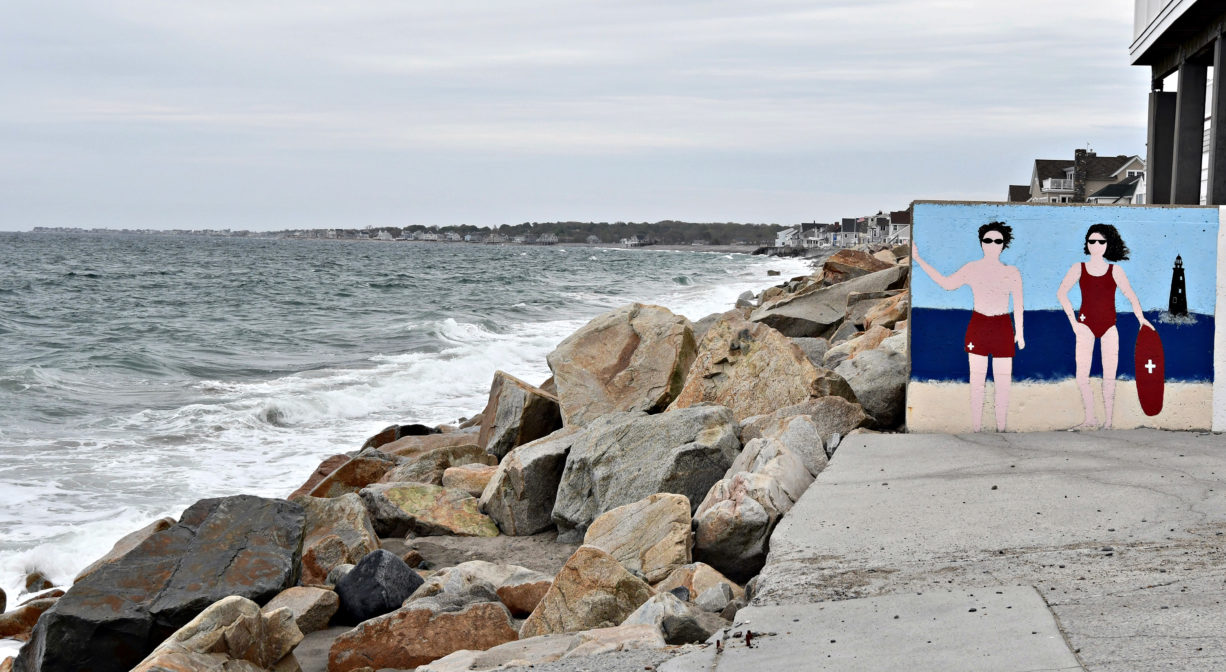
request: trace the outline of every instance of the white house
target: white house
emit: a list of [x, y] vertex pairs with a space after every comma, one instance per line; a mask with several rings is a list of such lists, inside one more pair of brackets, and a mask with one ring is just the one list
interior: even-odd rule
[[802, 241], [801, 227], [794, 227], [778, 231], [776, 235], [775, 247], [801, 247]]

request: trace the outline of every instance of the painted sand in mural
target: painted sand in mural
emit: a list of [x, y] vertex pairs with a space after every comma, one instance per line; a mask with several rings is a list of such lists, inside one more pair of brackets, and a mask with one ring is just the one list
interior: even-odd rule
[[1213, 417], [1214, 336], [1217, 283], [1218, 211], [1214, 208], [1066, 206], [918, 202], [914, 205], [911, 337], [912, 369], [908, 393], [908, 430], [924, 432], [1013, 431], [1150, 427], [1173, 429], [1208, 429]]

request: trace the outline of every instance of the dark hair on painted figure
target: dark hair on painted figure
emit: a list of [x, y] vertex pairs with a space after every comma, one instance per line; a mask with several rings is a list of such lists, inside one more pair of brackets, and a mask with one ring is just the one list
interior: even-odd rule
[[1002, 250], [1008, 248], [1010, 243], [1013, 239], [1011, 226], [999, 221], [994, 221], [979, 227], [978, 232], [978, 236], [981, 241], [984, 239], [986, 233], [990, 231], [997, 231], [1002, 234], [1003, 240]]
[[1089, 242], [1092, 235], [1098, 232], [1106, 241], [1106, 251], [1102, 257], [1106, 260], [1112, 262], [1124, 261], [1129, 259], [1129, 250], [1115, 226], [1107, 224], [1099, 223], [1090, 226], [1085, 236], [1085, 241], [1083, 245], [1083, 253], [1090, 256]]

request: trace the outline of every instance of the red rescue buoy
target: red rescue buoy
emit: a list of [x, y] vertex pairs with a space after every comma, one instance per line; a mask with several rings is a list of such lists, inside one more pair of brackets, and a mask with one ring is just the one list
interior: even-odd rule
[[1135, 351], [1135, 364], [1136, 386], [1141, 408], [1147, 416], [1155, 416], [1161, 412], [1163, 405], [1165, 378], [1163, 348], [1159, 335], [1154, 329], [1142, 326], [1138, 334]]

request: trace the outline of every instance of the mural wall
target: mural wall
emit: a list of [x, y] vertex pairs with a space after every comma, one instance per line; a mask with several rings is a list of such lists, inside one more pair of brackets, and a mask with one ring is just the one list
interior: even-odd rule
[[914, 432], [1086, 430], [1150, 427], [1185, 430], [1208, 429], [1226, 418], [1226, 399], [1214, 407], [1215, 318], [1218, 295], [1219, 210], [1214, 207], [1120, 207], [1116, 206], [917, 202], [913, 206], [912, 311], [910, 324], [912, 368], [907, 398], [907, 427]]

